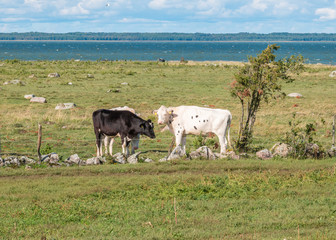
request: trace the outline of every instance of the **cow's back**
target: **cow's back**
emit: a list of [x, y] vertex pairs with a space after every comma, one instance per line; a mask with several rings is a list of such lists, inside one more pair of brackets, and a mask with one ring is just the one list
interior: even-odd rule
[[195, 134], [219, 131], [223, 128], [224, 131], [227, 123], [232, 114], [228, 110], [218, 109], [205, 108], [196, 106], [180, 106], [173, 108], [175, 116], [174, 121], [179, 126], [178, 124], [183, 127], [187, 134]]
[[113, 135], [122, 131], [126, 128], [124, 127], [129, 125], [131, 120], [135, 115], [132, 113], [128, 111], [116, 111], [104, 109], [99, 109], [101, 110], [94, 111], [92, 116], [93, 120], [94, 128], [99, 130], [99, 131], [108, 135]]

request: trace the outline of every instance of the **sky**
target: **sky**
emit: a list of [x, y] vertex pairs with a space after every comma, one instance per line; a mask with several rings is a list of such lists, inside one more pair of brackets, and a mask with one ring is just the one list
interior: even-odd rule
[[241, 32], [260, 33], [285, 32], [296, 33], [336, 33], [336, 0], [200, 0], [66, 0], [0, 0], [0, 32], [39, 32], [56, 33], [79, 32], [165, 32], [204, 33], [237, 33]]

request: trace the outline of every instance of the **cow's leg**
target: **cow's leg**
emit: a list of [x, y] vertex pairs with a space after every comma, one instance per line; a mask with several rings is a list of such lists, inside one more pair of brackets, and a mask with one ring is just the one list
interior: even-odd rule
[[95, 128], [94, 131], [95, 131], [96, 139], [96, 152], [98, 158], [100, 156], [101, 140], [101, 135], [99, 131], [97, 131], [99, 130]]
[[224, 133], [222, 136], [222, 134], [220, 135], [216, 135], [218, 136], [221, 149], [220, 152], [222, 154], [226, 154], [226, 139]]
[[100, 141], [99, 147], [100, 155], [101, 156], [103, 156], [103, 144], [102, 144], [104, 140], [102, 135], [99, 136], [101, 136]]
[[175, 141], [176, 147], [180, 146], [183, 147], [182, 144], [182, 133], [176, 133], [175, 136]]
[[114, 138], [111, 138], [109, 148], [109, 152], [112, 157], [113, 154], [113, 148]]
[[185, 154], [186, 152], [186, 135], [183, 135], [182, 138], [182, 146], [181, 146]]
[[105, 151], [105, 155], [109, 154], [108, 153], [108, 145], [111, 139], [109, 138], [111, 137], [105, 136], [104, 141]]
[[129, 150], [128, 148], [129, 144], [129, 140], [128, 142], [127, 137], [121, 137], [122, 143], [122, 150], [123, 154], [127, 156], [129, 155]]

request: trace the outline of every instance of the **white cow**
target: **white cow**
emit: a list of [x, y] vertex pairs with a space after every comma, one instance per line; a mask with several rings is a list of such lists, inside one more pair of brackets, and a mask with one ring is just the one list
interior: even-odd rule
[[228, 136], [228, 143], [231, 148], [230, 138], [230, 134], [229, 134], [232, 117], [230, 111], [221, 109], [213, 109], [194, 106], [189, 106], [169, 107], [161, 106], [158, 110], [154, 111], [158, 118], [158, 124], [166, 124], [171, 132], [175, 135], [176, 141], [176, 146], [180, 145], [185, 152], [186, 139], [186, 135], [192, 134], [195, 135], [210, 133], [214, 133], [218, 136], [221, 149], [220, 153], [225, 155], [227, 146], [226, 133]]
[[[112, 157], [114, 138], [114, 137], [109, 136], [105, 136], [104, 141], [105, 151], [105, 155], [109, 154], [108, 153], [108, 144], [109, 146], [109, 152]], [[131, 139], [127, 139], [127, 141], [131, 141], [131, 152], [133, 155], [138, 148], [139, 148], [140, 134], [138, 134], [136, 138]], [[137, 115], [135, 112], [136, 111], [132, 108], [127, 107], [129, 106], [126, 106], [122, 107], [118, 107], [110, 109], [110, 110], [121, 111], [129, 111]], [[128, 156], [129, 154], [129, 149], [128, 145], [125, 150], [123, 146], [123, 148], [122, 152]]]

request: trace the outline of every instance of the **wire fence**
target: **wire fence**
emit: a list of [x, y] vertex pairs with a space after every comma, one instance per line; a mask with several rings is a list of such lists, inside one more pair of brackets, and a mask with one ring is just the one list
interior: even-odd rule
[[[87, 157], [91, 157], [96, 155], [96, 138], [74, 139], [69, 138], [63, 139], [51, 139], [47, 137], [41, 140], [41, 150], [42, 154], [46, 154], [52, 152], [70, 154], [80, 153]], [[17, 139], [11, 138], [10, 139], [4, 138], [0, 136], [0, 156], [17, 155], [32, 157], [37, 157], [38, 155], [37, 146], [38, 148], [37, 139], [29, 138], [21, 138]], [[174, 137], [167, 137], [152, 139], [145, 137], [141, 137], [139, 145], [139, 151], [146, 152], [168, 152], [171, 142]], [[116, 137], [113, 146], [113, 153], [121, 152], [122, 146], [121, 141], [119, 137]], [[103, 151], [105, 152], [104, 140], [102, 141]], [[109, 147], [107, 146], [107, 152]]]

